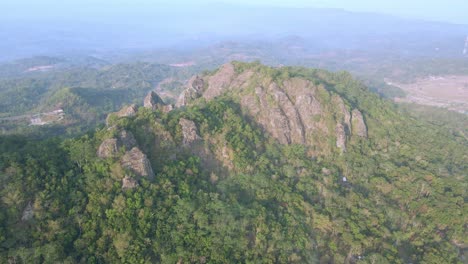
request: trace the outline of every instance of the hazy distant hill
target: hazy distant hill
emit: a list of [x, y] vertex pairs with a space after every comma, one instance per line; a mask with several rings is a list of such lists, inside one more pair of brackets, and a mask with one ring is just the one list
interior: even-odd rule
[[102, 54], [114, 51], [125, 52], [145, 49], [171, 47], [175, 46], [189, 48], [198, 47], [225, 40], [264, 40], [291, 35], [297, 35], [307, 40], [315, 50], [345, 50], [352, 49], [369, 50], [404, 55], [461, 56], [465, 38], [468, 34], [468, 26], [437, 22], [430, 22], [406, 19], [386, 15], [367, 13], [357, 13], [334, 9], [246, 7], [233, 5], [194, 5], [170, 7], [164, 5], [156, 9], [146, 9], [135, 7], [124, 15], [108, 14], [83, 16], [79, 18], [82, 23], [72, 22], [74, 18], [50, 18], [46, 20], [33, 17], [19, 21], [2, 19], [0, 36], [3, 40], [0, 44], [0, 60], [12, 59], [37, 55], [86, 54]]

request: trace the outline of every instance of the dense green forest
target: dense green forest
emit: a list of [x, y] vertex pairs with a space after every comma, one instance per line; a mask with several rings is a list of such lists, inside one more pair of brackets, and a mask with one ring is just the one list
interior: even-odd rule
[[[208, 101], [200, 99], [190, 105], [167, 113], [141, 108], [135, 117], [112, 118], [110, 126], [73, 139], [52, 139], [36, 141], [20, 136], [0, 136], [0, 262], [12, 263], [462, 263], [467, 243], [467, 206], [468, 142], [466, 137], [446, 129], [444, 125], [413, 117], [372, 93], [348, 74], [289, 67], [275, 69], [257, 64], [237, 63], [236, 72], [255, 71], [257, 77], [284, 80], [291, 78], [303, 78], [325, 87], [328, 94], [341, 96], [351, 106], [363, 112], [369, 132], [368, 139], [354, 138], [350, 140], [345, 153], [334, 152], [327, 155], [311, 155], [307, 145], [282, 144], [264, 132], [257, 122], [245, 113], [239, 103], [240, 97], [227, 94]], [[141, 177], [122, 165], [121, 158], [129, 149], [122, 145], [113, 156], [99, 159], [97, 152], [104, 140], [118, 137], [123, 130], [134, 135], [137, 145], [150, 161], [155, 177]], [[187, 145], [185, 141], [186, 134], [181, 125], [182, 120], [192, 120], [196, 127], [196, 140]], [[132, 188], [122, 188], [122, 182], [129, 177], [136, 183]]]

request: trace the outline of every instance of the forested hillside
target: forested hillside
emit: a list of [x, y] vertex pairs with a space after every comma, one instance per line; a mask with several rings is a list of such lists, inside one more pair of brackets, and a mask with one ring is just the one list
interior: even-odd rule
[[[145, 63], [131, 63], [127, 64], [101, 65], [97, 67], [85, 66], [67, 66], [62, 67], [58, 64], [57, 68], [42, 72], [32, 73], [23, 73], [19, 76], [12, 75], [7, 78], [0, 79], [0, 127], [4, 134], [43, 134], [62, 135], [67, 133], [72, 135], [81, 134], [103, 123], [107, 113], [118, 110], [126, 104], [139, 103], [148, 91], [155, 89], [160, 82], [170, 78], [183, 80], [192, 73], [190, 69], [179, 69], [165, 65]], [[29, 126], [30, 118], [41, 113], [52, 111], [57, 109], [63, 109], [64, 117], [62, 121], [53, 123], [39, 129]], [[37, 61], [59, 62], [59, 59], [49, 58], [36, 58], [17, 62], [19, 68], [24, 68], [33, 65], [42, 65]], [[166, 89], [168, 93], [173, 91]]]
[[[256, 63], [247, 64], [235, 62], [209, 73], [193, 77], [179, 99], [177, 108], [171, 111], [153, 94], [153, 101], [129, 115], [111, 114], [105, 127], [75, 139], [35, 141], [19, 136], [0, 136], [0, 262], [21, 263], [392, 263], [462, 263], [466, 258], [467, 238], [468, 140], [465, 136], [427, 119], [417, 119], [400, 110], [393, 104], [372, 93], [348, 73], [291, 67], [273, 68]], [[85, 93], [80, 88], [61, 91], [64, 95]], [[90, 95], [89, 101], [102, 100]]]

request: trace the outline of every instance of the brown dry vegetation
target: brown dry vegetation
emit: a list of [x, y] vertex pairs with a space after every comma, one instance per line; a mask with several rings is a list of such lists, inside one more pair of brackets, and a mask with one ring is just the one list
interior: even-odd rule
[[464, 113], [468, 113], [468, 76], [464, 75], [449, 75], [447, 76], [431, 76], [424, 78], [420, 78], [411, 83], [406, 84], [395, 82], [387, 81], [387, 83], [398, 87], [404, 90], [408, 95], [404, 98], [396, 98], [396, 102], [408, 102], [426, 105], [442, 107], [447, 109]]

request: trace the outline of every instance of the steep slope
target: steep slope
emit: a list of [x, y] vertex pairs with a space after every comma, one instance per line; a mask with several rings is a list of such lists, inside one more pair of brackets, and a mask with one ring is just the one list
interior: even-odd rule
[[[45, 146], [11, 139], [3, 142], [0, 169], [2, 173], [0, 228], [5, 235], [0, 237], [0, 255], [4, 260], [30, 262], [38, 255], [46, 262], [63, 261], [75, 262], [254, 263], [461, 263], [466, 245], [466, 205], [468, 146], [466, 139], [435, 125], [417, 120], [397, 111], [392, 104], [371, 93], [348, 74], [298, 68], [273, 69], [259, 64], [232, 63], [210, 74], [194, 77], [176, 109], [166, 112], [162, 101], [157, 100], [159, 107], [141, 108], [129, 115], [109, 118], [108, 126], [91, 135], [59, 144], [50, 142]], [[38, 149], [44, 149], [51, 156], [38, 155]], [[15, 145], [22, 146], [14, 153]]]
[[196, 99], [201, 97], [207, 100], [211, 100], [222, 95], [228, 95], [232, 97], [239, 103], [245, 114], [260, 124], [263, 129], [283, 144], [304, 144], [310, 147], [312, 153], [330, 154], [336, 147], [342, 152], [346, 150], [346, 143], [352, 137], [367, 138], [367, 128], [361, 111], [337, 93], [326, 88], [327, 83], [318, 83], [313, 80], [299, 76], [290, 76], [295, 74], [292, 69], [274, 69], [255, 64], [230, 63], [224, 65], [218, 70], [210, 75], [193, 77], [189, 82], [188, 87], [180, 96], [177, 106], [181, 107], [189, 104]]

